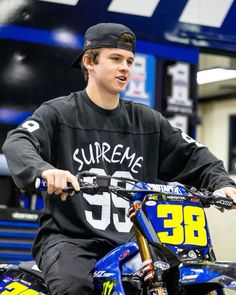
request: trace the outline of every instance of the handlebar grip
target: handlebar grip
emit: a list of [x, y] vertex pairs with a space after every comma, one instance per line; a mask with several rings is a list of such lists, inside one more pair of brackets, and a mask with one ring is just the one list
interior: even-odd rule
[[47, 191], [47, 183], [45, 179], [44, 181], [44, 179], [40, 177], [41, 178], [36, 178], [35, 184], [35, 188], [40, 191]]
[[[99, 189], [97, 185], [95, 184], [85, 185], [83, 182], [79, 184], [81, 185], [80, 190], [81, 192], [86, 193], [92, 195], [93, 195], [97, 193]], [[47, 181], [42, 178], [37, 178], [35, 182], [35, 188], [40, 191], [47, 191]], [[75, 192], [73, 188], [74, 187], [67, 187], [63, 189], [64, 192], [68, 192], [71, 193]]]
[[218, 196], [214, 196], [214, 205], [218, 206], [219, 207], [227, 209], [231, 209], [234, 203], [233, 199], [225, 197]]
[[[35, 184], [35, 188], [39, 191], [47, 191], [47, 181], [40, 177], [38, 178], [36, 178]], [[67, 186], [69, 187], [67, 187], [61, 190], [64, 192], [67, 192], [71, 194], [73, 194], [75, 191], [73, 187]]]

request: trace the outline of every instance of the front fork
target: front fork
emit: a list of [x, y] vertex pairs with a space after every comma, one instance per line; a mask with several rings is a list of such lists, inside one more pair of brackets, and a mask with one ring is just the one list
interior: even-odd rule
[[[143, 267], [143, 276], [144, 280], [147, 285], [148, 289], [148, 295], [168, 295], [168, 293], [163, 281], [162, 280], [162, 274], [159, 275], [155, 273], [155, 269], [153, 261], [150, 250], [150, 247], [146, 239], [136, 225], [135, 228], [135, 234], [139, 248], [141, 258]], [[133, 223], [135, 224], [135, 220], [136, 211], [140, 208], [141, 204], [139, 202], [132, 204], [132, 205], [129, 211], [129, 216]]]
[[168, 295], [168, 293], [163, 281], [162, 280], [160, 276], [157, 280], [153, 280], [157, 277], [155, 274], [155, 269], [152, 257], [151, 256], [149, 245], [147, 241], [142, 234], [138, 228], [136, 226], [135, 231], [136, 237], [139, 248], [141, 258], [143, 266], [144, 281], [147, 283], [148, 289], [148, 295]]
[[[225, 295], [225, 292], [222, 290], [218, 291], [212, 291], [206, 294], [207, 295]], [[220, 293], [219, 294], [219, 292], [220, 292]]]

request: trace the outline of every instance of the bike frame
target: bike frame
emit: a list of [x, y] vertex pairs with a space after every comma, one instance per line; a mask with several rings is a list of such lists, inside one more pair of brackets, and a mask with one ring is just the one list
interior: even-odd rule
[[178, 264], [180, 285], [191, 294], [199, 290], [204, 290], [205, 294], [224, 294], [222, 289], [226, 287], [232, 289], [236, 289], [236, 263], [224, 262], [216, 262], [205, 214], [202, 204], [199, 199], [193, 196], [189, 196], [182, 187], [176, 188], [173, 194], [168, 193], [168, 186], [159, 187], [163, 190], [163, 194], [153, 194], [151, 193], [144, 197], [137, 193], [131, 203], [131, 207], [135, 205], [136, 212], [131, 218], [135, 226], [135, 233], [136, 241], [128, 243], [117, 248], [112, 251], [96, 264], [94, 276], [95, 285], [101, 290], [103, 295], [117, 294], [126, 295], [123, 284], [124, 279], [132, 282], [135, 277], [139, 276], [141, 286], [146, 285], [151, 294], [156, 294], [163, 295], [168, 294], [165, 284], [164, 278], [165, 272], [172, 268], [171, 262], [160, 260], [156, 261], [150, 250], [150, 245], [152, 245], [165, 255], [175, 257], [175, 265]]

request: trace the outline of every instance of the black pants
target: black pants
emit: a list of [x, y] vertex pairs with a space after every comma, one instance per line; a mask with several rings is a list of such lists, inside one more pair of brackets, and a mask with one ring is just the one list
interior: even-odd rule
[[112, 249], [111, 245], [105, 241], [81, 240], [80, 244], [69, 242], [60, 242], [43, 251], [40, 264], [39, 266], [44, 275], [45, 280], [51, 295], [76, 295], [81, 294], [85, 295], [90, 294], [94, 294], [94, 288], [92, 274], [94, 266], [97, 261]]

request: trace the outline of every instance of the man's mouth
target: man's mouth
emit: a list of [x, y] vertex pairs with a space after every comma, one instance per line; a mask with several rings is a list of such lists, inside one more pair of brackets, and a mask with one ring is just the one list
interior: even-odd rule
[[128, 79], [124, 76], [118, 76], [117, 79], [123, 82], [126, 82], [127, 80]]

